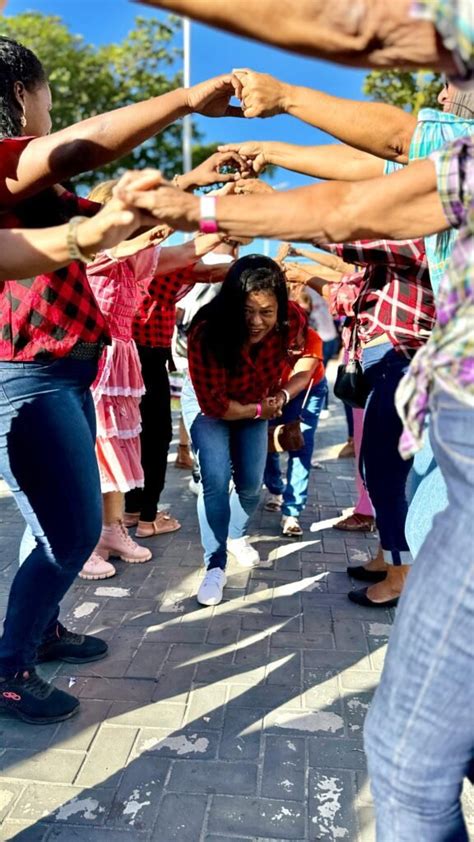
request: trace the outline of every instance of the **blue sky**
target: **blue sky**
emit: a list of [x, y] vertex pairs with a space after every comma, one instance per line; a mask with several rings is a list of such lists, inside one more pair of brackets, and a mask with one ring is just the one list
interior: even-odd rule
[[[295, 56], [248, 40], [236, 37], [192, 23], [192, 83], [237, 67], [248, 67], [269, 73], [291, 83], [318, 88], [332, 94], [355, 99], [363, 99], [362, 88], [364, 72]], [[87, 41], [98, 44], [121, 40], [132, 26], [135, 16], [162, 16], [163, 12], [126, 0], [32, 0], [9, 0], [4, 14], [11, 15], [30, 10], [60, 16], [74, 33], [83, 35]], [[206, 142], [251, 139], [282, 140], [299, 144], [329, 143], [331, 139], [315, 129], [287, 116], [278, 116], [270, 119], [249, 121], [236, 119], [216, 120], [198, 118], [197, 122]], [[308, 182], [304, 177], [281, 170], [276, 173], [274, 184], [295, 186]]]

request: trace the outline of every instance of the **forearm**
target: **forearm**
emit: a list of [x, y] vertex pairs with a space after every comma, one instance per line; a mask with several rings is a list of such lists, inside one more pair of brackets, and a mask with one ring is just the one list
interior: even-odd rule
[[298, 254], [308, 259], [312, 262], [326, 267], [332, 270], [344, 273], [352, 270], [352, 264], [348, 264], [337, 255], [318, 251], [319, 252], [302, 249], [298, 249]]
[[26, 148], [20, 158], [15, 178], [9, 179], [7, 185], [13, 194], [21, 194], [18, 198], [24, 198], [29, 188], [33, 192], [86, 171], [100, 167], [127, 154], [134, 148], [161, 131], [168, 125], [188, 113], [185, 89], [181, 88], [155, 98], [92, 117], [46, 137], [35, 138]]
[[270, 164], [317, 178], [328, 179], [346, 180], [351, 181], [375, 177], [383, 175], [384, 164], [382, 160], [376, 156], [344, 144], [336, 144], [316, 146], [300, 146], [276, 142], [265, 142], [263, 146], [265, 158]]
[[222, 417], [223, 420], [230, 421], [235, 421], [253, 419], [256, 417], [257, 409], [257, 404], [255, 403], [245, 405], [230, 399], [228, 408], [226, 412]]
[[200, 255], [196, 253], [195, 243], [196, 239], [179, 246], [166, 246], [162, 247], [157, 267], [157, 271], [159, 276], [178, 271], [198, 262], [200, 259]]
[[0, 231], [0, 248], [2, 256], [0, 268], [0, 280], [29, 278], [36, 275], [53, 271], [66, 265], [71, 262], [66, 241], [68, 225], [63, 225], [51, 228], [19, 230], [15, 229]]
[[330, 283], [337, 283], [337, 281], [332, 280], [330, 281], [319, 277], [313, 276], [306, 281], [306, 285], [320, 294], [322, 294], [325, 286]]
[[349, 146], [334, 146], [308, 147], [306, 153], [302, 153], [302, 160], [313, 170], [299, 170], [323, 178], [336, 178], [340, 180], [355, 180], [383, 175], [383, 164], [376, 157], [407, 163], [411, 139], [416, 125], [416, 116], [391, 105], [350, 100], [329, 95], [313, 89], [283, 84], [283, 105], [285, 112], [333, 136]]
[[412, 20], [410, 16], [410, 0], [397, 0], [389, 5], [383, 0], [336, 0], [295, 0], [289, 5], [287, 0], [245, 0], [236, 12], [235, 0], [141, 0], [148, 5], [162, 8], [201, 21], [206, 24], [296, 52], [353, 66], [376, 67], [431, 68], [435, 70], [450, 72], [455, 69], [452, 58], [440, 44], [433, 27], [429, 22]]
[[291, 401], [300, 394], [303, 390], [307, 389], [312, 377], [312, 375], [317, 364], [317, 360], [315, 360], [311, 368], [304, 371], [297, 372], [292, 375], [284, 387], [285, 390], [289, 395]]

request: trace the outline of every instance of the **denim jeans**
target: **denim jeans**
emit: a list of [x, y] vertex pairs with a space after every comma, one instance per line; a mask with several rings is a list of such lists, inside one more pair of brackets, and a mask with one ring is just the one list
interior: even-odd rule
[[413, 563], [405, 535], [405, 524], [408, 508], [406, 487], [413, 460], [404, 461], [399, 454], [398, 445], [402, 430], [401, 422], [395, 407], [394, 397], [398, 385], [411, 361], [394, 349], [389, 342], [364, 349], [362, 361], [365, 376], [371, 388], [365, 411], [361, 455], [361, 470], [375, 513], [377, 526], [386, 563], [397, 565]]
[[435, 461], [430, 442], [429, 430], [428, 425], [424, 435], [423, 448], [415, 454], [413, 466], [407, 489], [408, 509], [405, 531], [408, 544], [413, 557], [416, 558], [423, 543], [432, 526], [434, 516], [448, 505], [446, 486], [441, 472]]
[[[228, 537], [234, 539], [246, 535], [249, 521], [258, 504], [263, 477], [267, 450], [267, 423], [261, 420], [227, 421], [206, 416], [201, 411], [190, 380], [186, 379], [181, 396], [183, 419], [191, 439], [194, 452], [198, 460], [201, 477], [201, 486], [198, 497], [198, 514], [205, 564], [208, 569], [218, 567], [225, 569], [227, 558], [226, 542]], [[229, 484], [232, 477], [234, 486], [229, 496]]]
[[264, 482], [271, 494], [283, 494], [282, 515], [299, 517], [307, 502], [309, 480], [315, 433], [317, 428], [320, 412], [324, 405], [328, 388], [326, 379], [325, 378], [312, 388], [304, 409], [301, 408], [306, 394], [306, 389], [286, 405], [279, 423], [286, 423], [301, 418], [301, 428], [304, 440], [304, 445], [299, 451], [289, 452], [288, 456], [286, 484], [282, 477], [280, 462], [280, 457], [278, 453], [268, 453], [265, 469]]
[[97, 371], [97, 362], [66, 359], [46, 363], [0, 363], [0, 471], [13, 494], [27, 525], [27, 533], [22, 544], [22, 563], [12, 583], [0, 646], [0, 675], [7, 675], [33, 666], [38, 645], [52, 630], [57, 620], [60, 601], [96, 545], [101, 532], [102, 510], [99, 477], [94, 447], [95, 435], [95, 412], [89, 388]]
[[460, 794], [464, 776], [472, 776], [474, 737], [472, 698], [474, 679], [472, 644], [474, 629], [474, 563], [472, 537], [474, 482], [474, 410], [440, 390], [433, 398], [430, 432], [434, 455], [446, 482], [449, 502], [447, 508], [435, 516], [432, 529], [420, 550], [401, 597], [380, 684], [366, 721], [365, 743], [376, 810], [378, 842], [466, 842], [468, 838], [460, 806]]

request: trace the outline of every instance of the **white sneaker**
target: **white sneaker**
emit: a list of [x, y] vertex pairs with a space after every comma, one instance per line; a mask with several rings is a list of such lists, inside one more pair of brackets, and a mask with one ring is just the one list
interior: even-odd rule
[[241, 566], [249, 568], [258, 565], [260, 561], [260, 557], [258, 551], [251, 545], [247, 536], [243, 536], [242, 538], [236, 539], [227, 539], [227, 551], [234, 556], [236, 560]]
[[198, 496], [200, 491], [201, 483], [195, 480], [193, 476], [190, 478], [188, 486], [190, 492], [197, 496]]
[[206, 572], [198, 591], [197, 596], [197, 600], [201, 605], [210, 606], [216, 605], [221, 602], [223, 595], [223, 589], [226, 583], [226, 576], [225, 571], [219, 568], [212, 568]]

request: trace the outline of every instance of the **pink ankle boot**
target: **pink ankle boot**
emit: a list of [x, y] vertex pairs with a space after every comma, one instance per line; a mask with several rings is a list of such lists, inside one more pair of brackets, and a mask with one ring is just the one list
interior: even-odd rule
[[97, 550], [99, 553], [108, 552], [113, 556], [118, 556], [124, 561], [132, 563], [141, 563], [149, 561], [153, 556], [150, 550], [137, 544], [129, 535], [122, 521], [120, 521], [112, 524], [103, 526], [101, 536]]
[[110, 578], [116, 574], [115, 568], [111, 563], [106, 560], [108, 553], [106, 553], [106, 558], [102, 557], [98, 552], [94, 551], [79, 573], [79, 577], [86, 580], [98, 580]]

